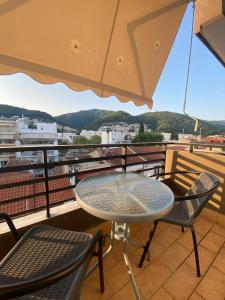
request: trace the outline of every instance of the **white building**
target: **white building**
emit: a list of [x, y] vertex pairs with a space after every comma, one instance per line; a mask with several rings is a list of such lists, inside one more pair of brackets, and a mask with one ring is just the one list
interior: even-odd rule
[[[16, 135], [16, 124], [14, 120], [7, 119], [5, 118], [1, 118], [0, 121], [0, 146], [6, 146], [15, 145]], [[9, 160], [13, 158], [15, 158], [15, 153], [0, 153], [0, 168], [6, 165]]]
[[0, 119], [0, 144], [14, 144], [16, 139], [16, 122], [13, 120], [2, 118], [4, 119]]
[[72, 143], [74, 138], [77, 137], [77, 134], [73, 132], [59, 132], [61, 133], [57, 133], [58, 139], [59, 140], [65, 141], [69, 143]]
[[192, 134], [178, 134], [178, 140], [182, 142], [183, 141], [184, 142], [189, 141], [194, 139], [196, 137]]
[[[28, 118], [24, 117], [20, 118], [16, 117], [11, 119], [0, 119], [0, 143], [7, 145], [17, 145], [15, 146], [28, 145], [42, 146], [47, 145], [58, 145], [57, 124], [55, 123], [40, 122], [37, 120], [32, 120]], [[43, 155], [42, 151], [27, 151], [23, 152], [17, 152], [15, 157], [19, 158], [28, 159], [37, 162], [41, 161], [43, 159]], [[58, 150], [48, 150], [48, 156], [50, 160], [54, 161], [58, 160]]]
[[68, 126], [60, 125], [62, 124], [57, 124], [57, 132], [61, 133], [62, 132], [69, 133], [73, 132], [71, 133], [77, 133], [77, 129], [72, 128]]
[[[30, 120], [32, 119], [22, 117], [16, 120], [17, 128], [17, 134], [18, 136], [16, 142], [17, 146], [22, 145], [34, 145], [38, 146], [49, 145], [58, 145], [57, 127], [56, 123], [39, 122], [38, 120]], [[23, 159], [30, 159], [36, 162], [43, 160], [43, 155], [42, 151], [27, 151], [22, 153], [18, 153], [18, 155], [23, 157]], [[48, 156], [50, 161], [58, 161], [58, 150], [48, 150]]]
[[100, 128], [102, 133], [102, 144], [116, 144], [125, 143], [129, 143], [131, 139], [127, 127], [123, 127], [119, 125], [113, 125], [115, 126], [107, 127], [108, 126], [102, 127]]
[[57, 134], [57, 125], [55, 122], [53, 123], [40, 122], [36, 120], [31, 120], [28, 118], [19, 118], [16, 122], [18, 137], [17, 140], [19, 140], [21, 144], [57, 144], [58, 137]]
[[88, 130], [82, 130], [80, 134], [82, 136], [88, 139], [88, 140], [93, 136], [97, 135], [101, 137], [101, 133], [102, 134], [100, 131]]
[[168, 142], [171, 141], [171, 137], [172, 133], [168, 133], [162, 132], [161, 133], [163, 136], [163, 140], [164, 142]]

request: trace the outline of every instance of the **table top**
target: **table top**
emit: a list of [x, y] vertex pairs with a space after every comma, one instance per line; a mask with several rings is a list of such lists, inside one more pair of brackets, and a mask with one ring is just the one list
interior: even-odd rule
[[128, 223], [139, 223], [158, 219], [164, 216], [172, 209], [174, 202], [174, 194], [166, 185], [155, 179], [149, 178], [143, 175], [132, 173], [123, 173], [115, 172], [113, 173], [92, 175], [80, 181], [76, 187], [76, 197], [80, 205], [84, 210], [93, 215], [106, 220]]

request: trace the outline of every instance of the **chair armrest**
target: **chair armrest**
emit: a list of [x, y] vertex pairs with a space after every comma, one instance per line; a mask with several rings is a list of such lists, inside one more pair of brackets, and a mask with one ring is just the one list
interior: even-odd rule
[[211, 195], [215, 192], [217, 188], [219, 183], [217, 183], [214, 187], [209, 190], [205, 191], [205, 192], [193, 195], [181, 196], [176, 196], [174, 200], [177, 201], [182, 201], [191, 200], [198, 199], [204, 197], [205, 197], [211, 194]]
[[7, 223], [7, 224], [11, 231], [16, 241], [19, 241], [20, 240], [20, 236], [13, 223], [9, 215], [5, 213], [0, 213], [0, 219], [4, 219]]
[[197, 174], [197, 175], [201, 173], [201, 172], [193, 170], [188, 170], [190, 171], [179, 171], [171, 172], [159, 173], [156, 177], [157, 180], [160, 176], [170, 175], [183, 174], [190, 174], [188, 173], [193, 174]]
[[47, 274], [43, 276], [38, 276], [37, 278], [23, 282], [0, 286], [0, 299], [7, 299], [11, 297], [16, 297], [28, 294], [35, 291], [42, 289], [62, 279], [70, 274], [83, 264], [87, 258], [88, 259], [93, 253], [97, 242], [102, 243], [103, 238], [103, 234], [101, 230], [96, 233], [91, 242], [89, 246], [76, 258], [71, 262], [53, 272]]

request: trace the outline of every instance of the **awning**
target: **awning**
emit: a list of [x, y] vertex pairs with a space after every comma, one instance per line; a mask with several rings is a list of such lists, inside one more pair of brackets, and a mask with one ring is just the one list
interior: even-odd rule
[[223, 65], [225, 67], [225, 0], [197, 0], [195, 6], [195, 32], [200, 39]]
[[152, 97], [186, 8], [188, 0], [63, 0], [22, 0], [18, 1], [6, 0], [0, 0], [0, 74], [11, 74], [19, 72], [25, 73], [41, 83], [52, 83], [63, 82], [73, 90], [80, 91], [88, 89], [92, 90], [101, 97], [116, 96], [121, 102], [134, 101], [137, 106], [145, 104], [152, 107]]

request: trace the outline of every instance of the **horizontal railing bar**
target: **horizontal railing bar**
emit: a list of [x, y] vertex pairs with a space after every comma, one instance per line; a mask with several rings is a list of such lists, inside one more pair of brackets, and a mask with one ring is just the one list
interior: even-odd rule
[[93, 157], [80, 159], [74, 160], [76, 159], [63, 161], [58, 162], [54, 162], [48, 163], [48, 167], [52, 167], [64, 165], [78, 164], [90, 162], [101, 161], [106, 160], [121, 159], [125, 159], [125, 158], [129, 159], [129, 157], [149, 156], [151, 155], [158, 154], [166, 154], [166, 152], [164, 151], [159, 151], [155, 152], [149, 152], [133, 154], [129, 154], [123, 155], [124, 154], [118, 155], [105, 156]]
[[66, 190], [71, 189], [76, 187], [76, 185], [68, 185], [70, 186], [66, 186], [55, 189], [49, 190], [49, 194], [52, 193], [54, 193]]
[[18, 146], [4, 147], [0, 147], [0, 152], [16, 152], [33, 151], [54, 150], [78, 149], [82, 149], [85, 148], [89, 149], [94, 148], [112, 148], [127, 147], [131, 147], [152, 146], [157, 146], [172, 144], [174, 143], [170, 142], [148, 142], [146, 143], [142, 143], [122, 144], [92, 144], [72, 145], [63, 145], [37, 146], [24, 146], [16, 147]]
[[54, 181], [54, 180], [66, 178], [76, 176], [76, 173], [65, 173], [63, 174], [50, 176], [48, 177], [48, 181]]
[[80, 159], [76, 160], [77, 159], [63, 161], [55, 162], [48, 163], [48, 167], [52, 167], [64, 165], [78, 164], [90, 162], [100, 161], [114, 159], [121, 159], [123, 155], [115, 155], [115, 156], [97, 157], [93, 157]]
[[203, 142], [199, 143], [191, 142], [193, 143], [175, 142], [151, 142], [147, 143], [143, 143], [121, 144], [94, 144], [72, 145], [62, 145], [38, 146], [40, 147], [34, 146], [23, 146], [17, 147], [18, 146], [5, 147], [0, 147], [0, 152], [16, 152], [35, 151], [52, 150], [81, 149], [85, 148], [89, 149], [94, 148], [111, 148], [128, 147], [132, 147], [153, 146], [163, 146], [172, 145], [195, 146], [216, 147], [225, 147], [225, 143], [205, 143]]
[[136, 165], [145, 164], [149, 164], [157, 162], [164, 162], [164, 160], [160, 159], [156, 160], [151, 160], [138, 162], [132, 163], [127, 163], [126, 165], [127, 167]]
[[[6, 184], [2, 184], [0, 185], [0, 189], [4, 189], [14, 187], [29, 185], [37, 183], [41, 183], [45, 181], [45, 179], [43, 178], [39, 178], [35, 179], [18, 182], [15, 182]], [[58, 179], [65, 178], [69, 177], [76, 176], [76, 174], [83, 174], [91, 172], [91, 169], [87, 171], [76, 172], [78, 173], [72, 173], [62, 174], [54, 176], [51, 176], [47, 179], [50, 181]], [[101, 168], [98, 170], [103, 170], [112, 169], [119, 167], [121, 167], [124, 165], [116, 165], [116, 166]], [[141, 156], [143, 155], [139, 155], [135, 154], [136, 155], [129, 155], [132, 156]], [[156, 152], [158, 153], [154, 153], [154, 154], [163, 153], [161, 152]], [[96, 172], [97, 170], [96, 168], [93, 172]], [[121, 157], [123, 157], [122, 154]], [[163, 160], [162, 158], [161, 160]], [[137, 163], [139, 163], [138, 161]], [[20, 167], [22, 167], [21, 165]], [[5, 167], [4, 169], [6, 169]]]
[[127, 158], [132, 157], [140, 156], [144, 156], [148, 155], [146, 156], [158, 154], [164, 154], [165, 156], [166, 152], [167, 151], [155, 151], [153, 152], [146, 152], [130, 154], [122, 155], [122, 156]]
[[42, 206], [34, 208], [24, 211], [19, 212], [14, 214], [10, 214], [11, 217], [15, 217], [22, 216], [35, 212], [42, 211], [40, 210], [46, 209], [46, 205], [44, 206]]
[[202, 143], [195, 142], [197, 143], [193, 142], [189, 144], [193, 146], [197, 146], [212, 147], [220, 147], [224, 148], [225, 146], [225, 144], [223, 143], [217, 143], [219, 144], [215, 143], [216, 144], [212, 143], [208, 143], [200, 142]]
[[1, 184], [0, 186], [0, 190], [3, 189], [16, 187], [21, 186], [30, 185], [38, 183], [41, 183], [45, 181], [45, 179], [43, 178], [36, 178], [38, 179], [34, 179], [22, 181], [14, 182], [6, 184]]
[[[38, 212], [46, 208], [46, 204], [45, 206], [40, 206], [24, 211], [13, 214], [10, 214], [11, 217], [16, 217], [21, 216], [32, 213], [33, 212]], [[69, 198], [65, 200], [52, 203], [50, 203], [50, 207], [53, 207], [58, 205], [58, 204], [62, 205], [63, 203], [68, 202], [74, 200], [74, 198]]]
[[148, 171], [155, 170], [155, 169], [163, 167], [164, 169], [164, 166], [158, 165], [156, 166], [151, 168], [143, 169], [139, 169], [133, 172], [135, 172], [136, 173]]
[[77, 176], [86, 174], [99, 172], [107, 170], [115, 169], [120, 168], [124, 167], [123, 166], [122, 164], [118, 164], [120, 165], [116, 165], [102, 168], [95, 169], [91, 169], [83, 171], [79, 171], [77, 174]]
[[[63, 161], [55, 162], [48, 162], [47, 167], [48, 165], [48, 168], [52, 167], [65, 165], [76, 164], [91, 162], [97, 161], [108, 160], [119, 159], [123, 159], [131, 157], [147, 156], [157, 154], [166, 154], [166, 151], [156, 151], [154, 152], [148, 152], [132, 154], [120, 155], [104, 156], [106, 157], [100, 156], [102, 157], [93, 157], [81, 159], [75, 160], [77, 159]], [[43, 169], [44, 167], [44, 163], [40, 163], [42, 164], [23, 165], [10, 167], [6, 167], [0, 168], [0, 173], [12, 172], [19, 171], [28, 170]]]
[[76, 199], [74, 198], [67, 198], [69, 199], [62, 200], [52, 203], [50, 203], [50, 207], [54, 207], [58, 205], [62, 205], [64, 203], [71, 201], [76, 201]]
[[45, 192], [41, 192], [39, 193], [26, 195], [24, 196], [14, 198], [2, 201], [0, 201], [0, 205], [6, 204], [13, 203], [20, 201], [25, 200], [32, 198], [34, 198], [35, 200], [36, 197], [45, 196], [46, 193]]
[[26, 170], [39, 169], [43, 169], [44, 165], [44, 163], [42, 163], [40, 164], [24, 165], [10, 167], [6, 167], [0, 168], [0, 173], [12, 172], [16, 172]]
[[[32, 213], [33, 212], [37, 212], [42, 210], [46, 208], [46, 204], [45, 206], [40, 206], [24, 211], [13, 214], [10, 214], [11, 217], [16, 217]], [[66, 202], [72, 201], [75, 199], [73, 198], [67, 198], [69, 199], [65, 199], [65, 200], [52, 203], [50, 203], [50, 207], [52, 207], [56, 206], [60, 204], [61, 205]]]
[[[116, 165], [114, 166], [107, 167], [96, 169], [91, 169], [74, 173], [70, 173], [62, 174], [54, 176], [51, 176], [47, 179], [50, 181], [54, 181], [54, 180], [66, 178], [88, 173], [94, 172], [111, 169], [120, 168], [124, 165]], [[1, 184], [0, 186], [0, 190], [3, 189], [16, 187], [21, 186], [29, 185], [39, 183], [43, 183], [45, 180], [45, 178], [39, 178], [35, 179], [29, 180], [24, 181], [16, 182], [5, 184]]]

